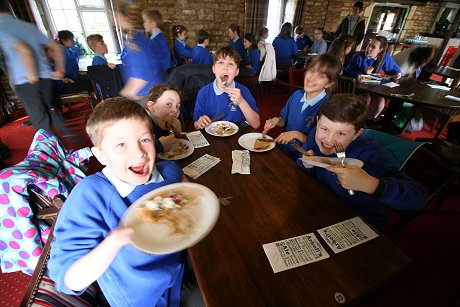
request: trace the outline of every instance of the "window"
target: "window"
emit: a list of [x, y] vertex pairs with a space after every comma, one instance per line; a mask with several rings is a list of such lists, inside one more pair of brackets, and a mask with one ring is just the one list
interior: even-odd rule
[[103, 0], [42, 0], [52, 32], [56, 33], [61, 30], [70, 30], [75, 36], [75, 38], [85, 49], [89, 50], [86, 43], [86, 37], [91, 34], [98, 34], [102, 35], [110, 53], [119, 53], [119, 47], [116, 36], [111, 27], [108, 16], [108, 11]]
[[281, 25], [286, 22], [293, 22], [294, 15], [295, 11], [295, 0], [270, 0], [269, 3], [267, 23], [267, 27], [269, 30], [269, 36], [267, 42], [271, 43], [274, 39], [279, 33], [281, 28]]

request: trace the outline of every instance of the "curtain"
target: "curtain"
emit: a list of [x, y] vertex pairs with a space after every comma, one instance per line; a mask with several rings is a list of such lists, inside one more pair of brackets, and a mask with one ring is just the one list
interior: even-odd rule
[[245, 20], [244, 27], [245, 33], [253, 33], [256, 37], [259, 30], [262, 26], [266, 26], [268, 11], [269, 0], [245, 0]]
[[294, 29], [296, 26], [303, 26], [303, 17], [305, 2], [304, 0], [297, 0], [296, 6], [295, 7], [295, 11], [293, 21], [293, 25]]

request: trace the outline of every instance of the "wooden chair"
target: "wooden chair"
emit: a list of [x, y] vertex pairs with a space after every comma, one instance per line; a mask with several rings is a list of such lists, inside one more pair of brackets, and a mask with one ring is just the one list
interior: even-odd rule
[[353, 94], [355, 93], [356, 83], [356, 79], [348, 76], [339, 75], [337, 79], [337, 84], [335, 89], [332, 94], [341, 93], [346, 93]]
[[260, 84], [258, 80], [259, 75], [254, 75], [256, 76], [244, 76], [239, 78], [239, 82], [244, 85], [247, 86], [250, 91], [254, 97], [260, 97], [261, 95], [261, 88]]
[[94, 93], [82, 92], [79, 93], [65, 94], [58, 95], [62, 103], [64, 109], [70, 113], [72, 112], [72, 106], [79, 103], [84, 102], [88, 104], [93, 108], [95, 105], [97, 101], [97, 99]]
[[279, 85], [283, 87], [287, 87], [289, 90], [289, 95], [290, 95], [295, 91], [298, 89], [304, 89], [304, 78], [307, 68], [301, 68], [299, 69], [290, 69], [287, 73], [288, 78], [288, 82], [285, 82], [282, 77], [285, 73], [284, 71], [280, 71], [277, 75], [277, 85]]

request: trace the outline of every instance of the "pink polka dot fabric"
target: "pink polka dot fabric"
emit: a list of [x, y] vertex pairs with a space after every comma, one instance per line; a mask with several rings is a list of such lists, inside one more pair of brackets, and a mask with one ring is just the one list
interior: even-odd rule
[[89, 148], [85, 148], [75, 151], [66, 150], [61, 142], [53, 135], [44, 130], [39, 130], [35, 135], [26, 157], [23, 161], [14, 166], [0, 170], [0, 268], [3, 273], [22, 271], [27, 274], [31, 275], [35, 267], [42, 248], [42, 241], [46, 241], [49, 233], [49, 227], [43, 223], [36, 226], [32, 221], [33, 213], [29, 205], [29, 196], [27, 190], [27, 185], [33, 185], [35, 189], [41, 190], [44, 195], [53, 198], [59, 194], [67, 197], [71, 190], [85, 175], [81, 169], [86, 167], [92, 154]]

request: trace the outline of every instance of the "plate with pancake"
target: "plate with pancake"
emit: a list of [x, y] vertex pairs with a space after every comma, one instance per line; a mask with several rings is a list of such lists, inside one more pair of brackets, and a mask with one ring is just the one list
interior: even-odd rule
[[158, 158], [165, 160], [179, 160], [187, 157], [191, 155], [194, 151], [194, 147], [192, 143], [188, 140], [177, 138], [176, 138], [171, 149], [167, 152], [161, 153], [158, 154]]
[[247, 133], [243, 135], [238, 139], [238, 144], [242, 147], [253, 152], [263, 152], [268, 151], [274, 148], [276, 144], [273, 138], [269, 136], [265, 136], [267, 140], [263, 140], [262, 135], [262, 133]]
[[[304, 154], [301, 159], [304, 162], [314, 166], [321, 167], [325, 168], [332, 165], [341, 165], [341, 159], [336, 157], [309, 156], [307, 158]], [[346, 166], [347, 165], [354, 165], [360, 167], [361, 167], [365, 164], [360, 160], [352, 158], [345, 158], [344, 162]]]
[[154, 254], [165, 254], [180, 251], [194, 245], [204, 238], [213, 228], [219, 216], [220, 208], [218, 199], [212, 190], [203, 185], [187, 182], [183, 182], [163, 186], [144, 195], [128, 207], [120, 222], [120, 226], [133, 228], [134, 232], [131, 236], [131, 242], [135, 247], [144, 252]]
[[215, 136], [221, 137], [225, 137], [233, 135], [237, 133], [239, 129], [237, 125], [231, 122], [227, 121], [215, 121], [217, 122], [213, 122], [205, 128], [205, 131], [209, 134]]

